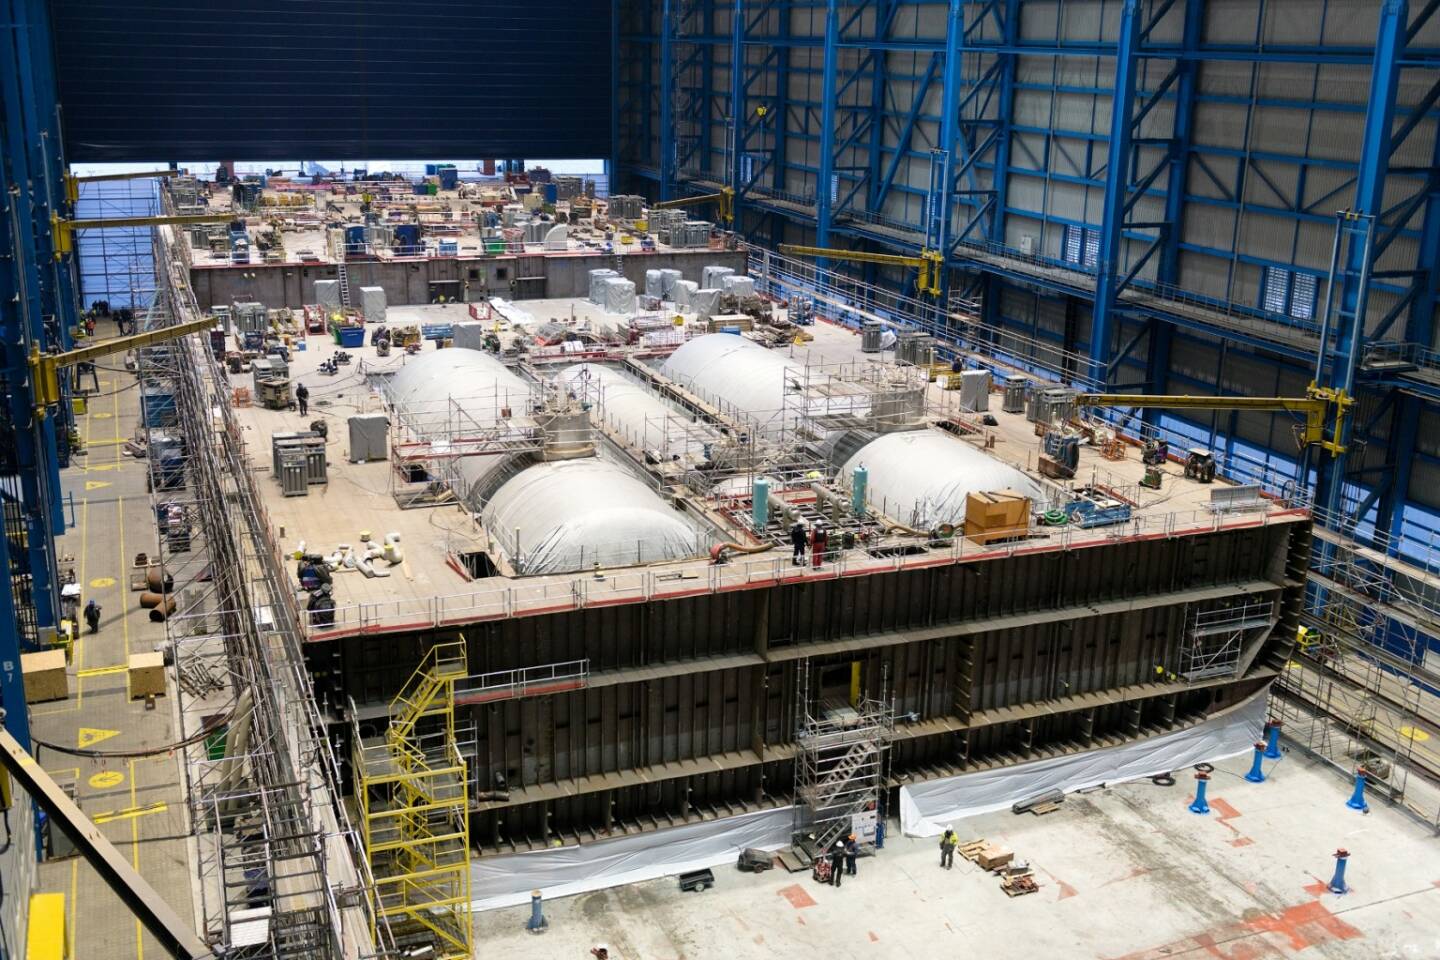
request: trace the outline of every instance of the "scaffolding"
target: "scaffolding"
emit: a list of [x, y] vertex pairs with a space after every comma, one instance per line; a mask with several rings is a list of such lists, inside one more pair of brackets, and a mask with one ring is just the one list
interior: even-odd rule
[[1218, 677], [1233, 677], [1241, 670], [1243, 655], [1250, 641], [1273, 627], [1276, 621], [1274, 601], [1252, 602], [1202, 608], [1193, 606], [1187, 611], [1185, 639], [1182, 645], [1179, 675], [1190, 683]]
[[[391, 953], [387, 931], [370, 918], [370, 881], [340, 796], [341, 774], [301, 651], [301, 629], [293, 594], [274, 544], [231, 406], [229, 387], [208, 339], [192, 336], [136, 351], [134, 361], [140, 384], [170, 394], [160, 416], [143, 413], [134, 441], [147, 457], [148, 484], [157, 525], [156, 551], [138, 559], [131, 576], [154, 589], [173, 662], [185, 763], [187, 813], [195, 844], [196, 885], [203, 934], [228, 957], [359, 960]], [[143, 328], [160, 328], [201, 317], [188, 283], [189, 247], [174, 243], [168, 227], [152, 230], [158, 292], [141, 320]]]
[[467, 676], [464, 638], [432, 647], [392, 704], [390, 723], [383, 736], [362, 738], [357, 720], [352, 728], [355, 790], [365, 853], [375, 880], [376, 922], [388, 921], [403, 955], [424, 956], [433, 960], [470, 960], [472, 953], [467, 765], [458, 742], [455, 717], [456, 683]]
[[816, 702], [811, 696], [811, 665], [809, 657], [800, 662], [795, 772], [795, 847], [813, 861], [854, 832], [862, 848], [871, 848], [886, 776], [888, 747], [894, 728], [894, 707], [882, 697], [874, 700], [857, 691], [852, 702]]

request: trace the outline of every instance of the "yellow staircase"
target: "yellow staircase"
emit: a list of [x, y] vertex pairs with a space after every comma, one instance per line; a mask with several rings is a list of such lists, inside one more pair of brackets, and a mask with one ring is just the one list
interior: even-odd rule
[[434, 960], [470, 960], [473, 954], [470, 908], [470, 854], [466, 766], [455, 738], [454, 684], [467, 675], [464, 638], [432, 647], [392, 704], [390, 725], [383, 737], [355, 742], [356, 795], [364, 845], [375, 882], [375, 915], [386, 920], [401, 951], [429, 947]]

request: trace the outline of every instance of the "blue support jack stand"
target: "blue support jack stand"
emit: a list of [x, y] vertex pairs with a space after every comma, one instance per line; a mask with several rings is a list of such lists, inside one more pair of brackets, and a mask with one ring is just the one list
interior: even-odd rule
[[548, 922], [542, 913], [542, 899], [540, 890], [533, 890], [532, 895], [532, 913], [526, 925], [527, 932], [534, 934], [543, 933], [548, 927]]
[[1208, 774], [1204, 772], [1197, 772], [1195, 777], [1196, 781], [1196, 792], [1195, 799], [1189, 807], [1190, 812], [1200, 815], [1207, 815], [1210, 811], [1206, 796], [1209, 778]]
[[1245, 780], [1255, 783], [1263, 783], [1266, 779], [1262, 769], [1262, 765], [1266, 744], [1258, 741], [1254, 746], [1254, 754], [1252, 766], [1249, 772], [1243, 776]]
[[1278, 720], [1269, 720], [1265, 726], [1266, 749], [1263, 755], [1268, 759], [1281, 759], [1279, 746], [1280, 735], [1283, 722]]
[[1347, 893], [1349, 889], [1345, 881], [1345, 872], [1349, 854], [1346, 849], [1340, 848], [1334, 855], [1336, 861], [1335, 872], [1328, 886], [1329, 891], [1340, 896]]
[[1346, 804], [1349, 808], [1363, 812], [1368, 812], [1369, 808], [1365, 795], [1368, 772], [1362, 767], [1356, 771], [1354, 790]]

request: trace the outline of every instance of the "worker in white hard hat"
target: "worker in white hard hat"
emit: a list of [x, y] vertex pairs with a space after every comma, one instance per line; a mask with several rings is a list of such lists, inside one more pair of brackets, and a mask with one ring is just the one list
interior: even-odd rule
[[940, 842], [941, 859], [940, 864], [942, 868], [949, 869], [953, 868], [953, 860], [954, 852], [958, 844], [958, 836], [951, 826], [947, 825], [941, 837]]

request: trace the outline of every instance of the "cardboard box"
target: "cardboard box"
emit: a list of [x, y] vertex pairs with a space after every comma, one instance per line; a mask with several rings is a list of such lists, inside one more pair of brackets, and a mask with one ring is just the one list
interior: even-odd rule
[[977, 862], [982, 869], [989, 870], [996, 870], [1008, 864], [1013, 858], [1013, 852], [1007, 848], [995, 845], [988, 845], [977, 855]]
[[984, 544], [995, 540], [1026, 536], [1029, 532], [1031, 509], [1031, 502], [1029, 498], [1013, 490], [1002, 490], [992, 492], [972, 493], [967, 496], [964, 535], [977, 543]]
[[66, 672], [66, 660], [63, 650], [55, 649], [41, 652], [21, 654], [21, 664], [27, 704], [68, 699], [68, 676]]
[[128, 664], [130, 698], [134, 699], [153, 695], [158, 696], [164, 695], [166, 687], [163, 655], [159, 653], [141, 653], [130, 655]]

